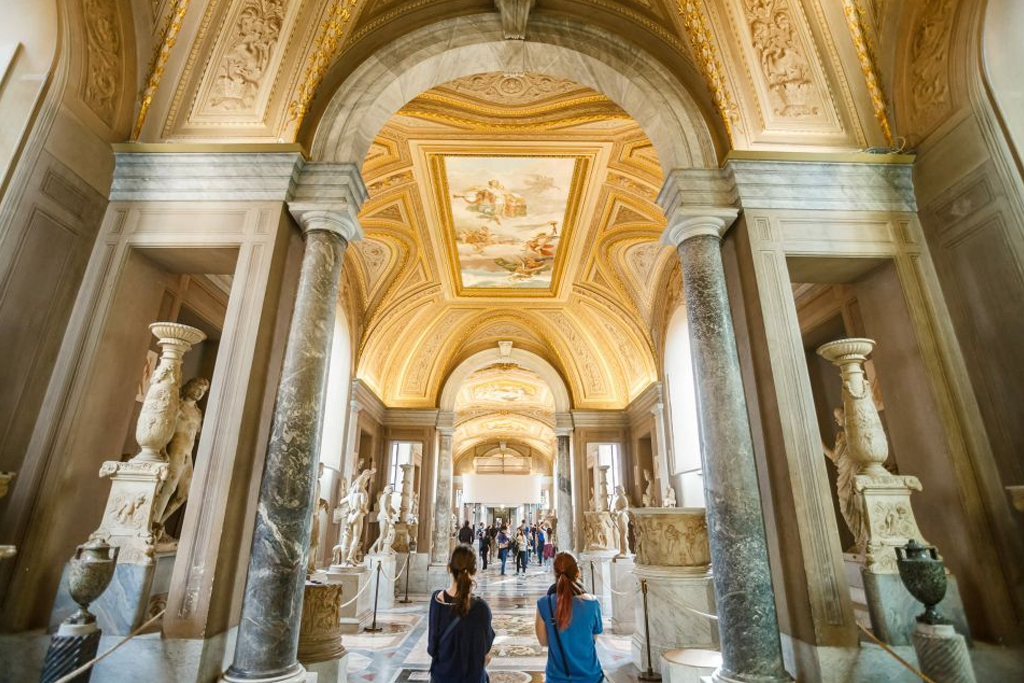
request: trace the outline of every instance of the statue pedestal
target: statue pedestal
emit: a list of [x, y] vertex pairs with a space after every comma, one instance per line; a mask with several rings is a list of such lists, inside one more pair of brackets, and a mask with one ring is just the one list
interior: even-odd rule
[[451, 584], [452, 577], [448, 569], [447, 564], [437, 564], [431, 563], [427, 568], [427, 579], [424, 593], [429, 594], [436, 590], [446, 588]]
[[611, 589], [612, 585], [612, 564], [618, 550], [589, 550], [581, 553], [579, 563], [582, 574], [583, 585], [593, 594], [600, 599], [603, 613], [614, 618], [613, 606]]
[[[370, 581], [376, 583], [379, 579], [379, 584], [369, 588], [371, 611], [375, 599], [378, 611], [393, 609], [395, 601], [396, 572], [397, 556], [393, 554], [379, 554], [367, 555], [364, 561], [370, 577]], [[382, 567], [379, 573], [377, 569], [378, 563]]]
[[[410, 595], [418, 594], [420, 595], [430, 593], [429, 584], [428, 571], [429, 563], [429, 554], [413, 552], [409, 554], [409, 564], [406, 571], [409, 572], [409, 591]], [[396, 591], [404, 597], [405, 591], [404, 576], [396, 586]]]
[[[128, 462], [110, 461], [101, 466], [100, 477], [110, 477], [111, 487], [101, 524], [89, 538], [100, 538], [121, 549], [110, 586], [90, 607], [105, 635], [127, 636], [165, 605], [176, 551], [158, 552], [153, 532], [153, 501], [168, 474], [169, 466], [166, 462], [132, 461]], [[50, 619], [50, 631], [55, 632], [63, 620], [79, 609], [68, 593], [68, 565], [65, 565]]]
[[328, 662], [342, 659], [346, 653], [342, 640], [342, 633], [340, 617], [343, 594], [343, 586], [339, 584], [326, 584], [307, 580], [304, 591], [297, 657], [302, 664], [307, 666], [320, 662]]
[[[636, 545], [634, 574], [639, 582], [647, 581], [647, 602], [652, 664], [655, 669], [660, 669], [663, 653], [684, 648], [717, 649], [719, 632], [716, 621], [700, 614], [715, 615], [714, 589], [710, 573], [710, 553], [704, 508], [632, 508]], [[644, 601], [641, 593], [635, 600], [635, 629], [632, 641], [633, 662], [641, 670], [646, 670], [647, 634], [645, 630]]]
[[[370, 573], [365, 566], [358, 566], [354, 567], [333, 565], [326, 571], [326, 583], [331, 584], [337, 584], [342, 586], [342, 603], [348, 603], [371, 579]], [[369, 624], [372, 618], [372, 586], [363, 592], [356, 601], [340, 608], [339, 619], [342, 633], [358, 633], [364, 630]]]
[[[647, 579], [648, 592], [647, 601], [651, 634], [651, 655], [655, 671], [660, 669], [662, 655], [670, 651], [686, 648], [717, 649], [719, 641], [717, 622], [692, 611], [715, 615], [714, 589], [710, 573], [706, 568], [661, 567], [637, 565], [634, 570], [637, 581]], [[642, 594], [634, 602], [635, 628], [632, 640], [632, 661], [642, 671], [646, 669], [647, 634], [645, 630]]]
[[635, 632], [635, 604], [640, 598], [639, 585], [634, 572], [635, 563], [631, 557], [616, 557], [611, 564], [611, 601], [612, 607], [611, 621], [613, 633], [627, 635]]

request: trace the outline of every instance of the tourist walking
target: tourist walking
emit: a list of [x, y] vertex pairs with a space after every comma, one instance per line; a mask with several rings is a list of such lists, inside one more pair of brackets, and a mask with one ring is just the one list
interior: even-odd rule
[[549, 648], [544, 680], [548, 683], [597, 683], [605, 679], [596, 651], [596, 636], [603, 632], [600, 602], [596, 597], [587, 593], [579, 583], [580, 569], [574, 556], [567, 552], [559, 552], [554, 559], [555, 584], [546, 595], [538, 600], [535, 622], [535, 631], [540, 644]]
[[459, 529], [458, 536], [458, 540], [460, 544], [471, 545], [474, 537], [473, 531], [470, 527], [470, 522], [465, 519], [463, 526]]
[[491, 538], [489, 528], [485, 528], [481, 521], [477, 534], [478, 549], [481, 560], [481, 569], [486, 571], [488, 564]]
[[544, 553], [544, 560], [545, 564], [551, 563], [555, 555], [555, 550], [553, 532], [549, 525], [545, 530], [545, 543], [543, 551]]
[[543, 554], [546, 540], [546, 536], [543, 528], [539, 528], [536, 532], [536, 546], [535, 546], [537, 557], [537, 561], [539, 565], [543, 565]]
[[476, 572], [476, 556], [471, 546], [459, 544], [452, 552], [448, 566], [452, 582], [447, 589], [435, 591], [430, 602], [427, 650], [431, 658], [430, 679], [432, 683], [485, 683], [489, 681], [485, 668], [495, 635], [492, 625], [492, 615], [488, 604], [482, 599], [472, 595], [473, 577]]
[[511, 544], [511, 540], [507, 532], [507, 528], [503, 526], [497, 535], [496, 539], [498, 551], [498, 555], [501, 565], [501, 575], [506, 575], [506, 562], [508, 558], [509, 551]]
[[528, 552], [528, 542], [521, 527], [517, 531], [514, 542], [515, 548], [516, 574], [518, 575], [521, 568], [524, 577], [526, 573], [526, 559]]

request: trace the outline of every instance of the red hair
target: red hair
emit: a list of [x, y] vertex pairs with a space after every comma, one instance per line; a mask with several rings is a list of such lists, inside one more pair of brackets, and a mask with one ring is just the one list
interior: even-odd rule
[[576, 594], [575, 583], [581, 573], [576, 559], [570, 552], [558, 552], [554, 559], [554, 571], [556, 579], [556, 585], [557, 603], [555, 613], [555, 621], [558, 629], [564, 631], [572, 621], [573, 599]]

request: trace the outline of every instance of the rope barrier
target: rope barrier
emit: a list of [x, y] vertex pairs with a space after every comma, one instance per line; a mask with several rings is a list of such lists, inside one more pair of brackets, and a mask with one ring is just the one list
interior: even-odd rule
[[88, 670], [111, 654], [131, 639], [160, 619], [164, 616], [166, 609], [160, 611], [154, 616], [108, 650], [70, 673], [58, 679], [55, 683], [69, 683], [82, 673]]
[[880, 640], [869, 630], [859, 623], [857, 623], [858, 628], [871, 639], [871, 640], [894, 658], [903, 666], [927, 683], [937, 683], [901, 657], [885, 643]]
[[610, 592], [615, 595], [622, 596], [628, 596], [633, 595], [639, 592], [639, 585], [636, 585], [635, 587], [628, 591], [623, 592], [617, 591], [613, 588], [609, 587]]
[[409, 561], [408, 556], [402, 568], [393, 578], [385, 571], [382, 566], [381, 571], [386, 579], [389, 581], [397, 582], [404, 572], [408, 565]]
[[368, 580], [361, 589], [359, 589], [353, 598], [346, 602], [341, 605], [339, 609], [344, 608], [350, 605], [356, 601], [360, 596], [373, 582]]

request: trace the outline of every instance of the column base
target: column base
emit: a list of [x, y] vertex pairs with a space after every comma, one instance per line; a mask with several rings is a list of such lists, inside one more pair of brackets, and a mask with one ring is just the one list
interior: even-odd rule
[[241, 675], [232, 673], [230, 669], [219, 679], [224, 683], [317, 683], [318, 677], [316, 673], [309, 672], [300, 664], [296, 663], [294, 667], [285, 672], [268, 676], [257, 676]]
[[431, 563], [427, 568], [427, 583], [425, 592], [429, 594], [436, 590], [447, 588], [451, 582], [451, 575], [446, 564], [439, 564]]
[[781, 677], [753, 676], [740, 676], [732, 673], [726, 674], [720, 667], [709, 677], [710, 683], [795, 683], [795, 680], [787, 674]]

